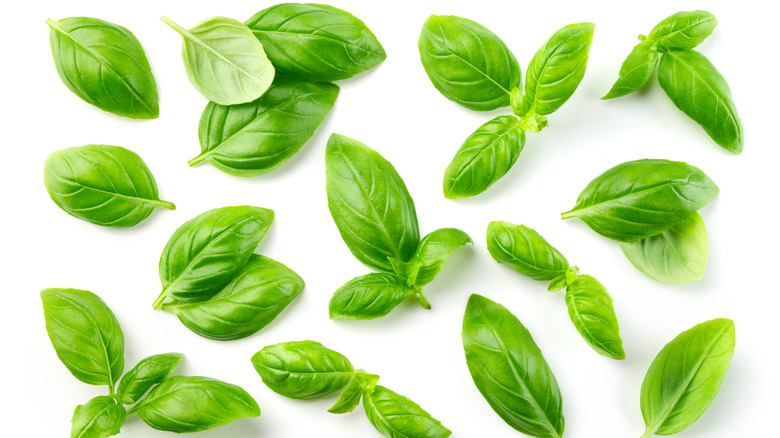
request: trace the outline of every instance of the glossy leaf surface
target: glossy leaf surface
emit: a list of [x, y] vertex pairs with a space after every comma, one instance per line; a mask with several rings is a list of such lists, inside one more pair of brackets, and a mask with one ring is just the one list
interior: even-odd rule
[[364, 392], [373, 392], [379, 379], [379, 375], [369, 374], [361, 370], [357, 370], [347, 386], [342, 392], [334, 405], [327, 411], [336, 414], [342, 414], [351, 412], [357, 407], [361, 400]]
[[566, 274], [570, 267], [566, 258], [555, 248], [551, 245], [537, 232], [531, 228], [502, 221], [494, 221], [489, 223], [487, 230], [487, 248], [491, 255], [497, 262], [506, 264], [514, 270], [535, 280], [544, 281], [549, 281]]
[[71, 438], [106, 438], [118, 434], [126, 418], [126, 411], [124, 407], [118, 403], [113, 397], [105, 396], [99, 396], [94, 398], [85, 404], [76, 407], [72, 420]]
[[697, 46], [712, 33], [717, 25], [717, 21], [711, 13], [699, 10], [693, 11], [684, 11], [676, 13], [666, 18], [657, 24], [651, 31], [648, 36], [649, 41], [657, 42], [663, 49], [692, 49]]
[[160, 383], [171, 375], [183, 358], [183, 355], [179, 353], [167, 353], [150, 356], [143, 359], [134, 367], [123, 376], [118, 387], [117, 392], [119, 399], [125, 404], [133, 404], [139, 401], [144, 394], [153, 386]]
[[451, 435], [450, 431], [413, 401], [382, 386], [377, 385], [373, 392], [363, 392], [363, 399], [364, 409], [369, 420], [380, 433], [389, 438], [445, 438]]
[[395, 275], [380, 273], [372, 273], [352, 279], [335, 292], [329, 303], [329, 313], [331, 319], [353, 320], [359, 319], [361, 320], [378, 318], [386, 315], [398, 305], [411, 296], [414, 291], [411, 287], [402, 284]]
[[655, 50], [653, 41], [643, 41], [636, 45], [623, 63], [619, 72], [619, 77], [611, 89], [602, 99], [610, 99], [620, 97], [634, 92], [643, 87], [650, 79], [655, 68], [658, 63], [658, 52]]
[[448, 259], [455, 250], [468, 244], [473, 243], [469, 235], [459, 229], [451, 228], [441, 228], [423, 237], [419, 244], [411, 263], [419, 266], [413, 285], [419, 287], [426, 285], [433, 281], [441, 270]]
[[570, 318], [577, 330], [586, 342], [598, 353], [613, 359], [625, 359], [625, 354], [619, 332], [619, 327], [613, 305], [613, 301], [606, 288], [596, 279], [587, 275], [578, 275], [574, 281], [567, 286], [565, 298]]

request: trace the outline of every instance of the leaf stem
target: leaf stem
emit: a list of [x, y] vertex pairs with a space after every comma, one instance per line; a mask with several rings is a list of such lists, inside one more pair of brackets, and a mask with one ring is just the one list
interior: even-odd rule
[[421, 289], [417, 288], [416, 288], [413, 294], [414, 297], [423, 308], [427, 309], [431, 309], [431, 305], [423, 293]]
[[151, 200], [148, 202], [159, 207], [166, 208], [172, 210], [176, 210], [176, 207], [174, 203], [157, 199], [159, 200]]
[[652, 437], [655, 433], [655, 430], [654, 430], [649, 427], [648, 427], [640, 438], [648, 438]]
[[578, 216], [575, 210], [571, 210], [560, 214], [562, 215], [561, 216], [561, 219], [567, 219], [571, 218], [576, 217]]
[[188, 161], [188, 165], [191, 167], [195, 166], [201, 163], [207, 159], [211, 154], [213, 150], [209, 150], [209, 151], [202, 152], [201, 154], [192, 159]]
[[168, 297], [167, 292], [166, 294], [166, 289], [165, 287], [153, 304], [153, 308], [156, 310], [159, 310], [163, 303]]

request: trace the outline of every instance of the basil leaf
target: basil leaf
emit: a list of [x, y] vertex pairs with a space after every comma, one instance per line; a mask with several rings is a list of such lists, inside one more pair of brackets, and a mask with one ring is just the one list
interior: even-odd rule
[[365, 411], [369, 420], [380, 433], [390, 438], [404, 437], [415, 438], [445, 438], [450, 436], [452, 432], [445, 427], [413, 401], [378, 384], [372, 392], [363, 392], [363, 402]]
[[214, 295], [232, 280], [236, 273], [244, 266], [273, 221], [274, 214], [272, 210], [250, 206], [234, 206], [218, 208], [208, 211], [190, 220], [178, 228], [168, 242], [161, 256], [159, 266], [159, 275], [164, 289], [153, 305], [158, 309], [166, 299], [170, 297], [180, 302], [188, 302], [204, 300]]
[[382, 272], [393, 273], [393, 267], [387, 257], [394, 257], [406, 263], [410, 260], [419, 242], [419, 232], [414, 204], [403, 181], [392, 165], [376, 152], [358, 141], [333, 133], [328, 142], [326, 152], [326, 167], [328, 207], [343, 239], [354, 256], [365, 265]]
[[207, 338], [219, 340], [239, 339], [254, 334], [274, 320], [303, 290], [304, 282], [296, 273], [284, 265], [271, 259], [253, 253], [247, 262], [235, 275], [231, 282], [215, 295], [203, 301], [163, 304], [162, 309], [171, 312], [177, 316], [184, 325], [194, 332]]
[[454, 199], [475, 196], [485, 191], [507, 173], [515, 163], [525, 144], [525, 133], [521, 128], [516, 117], [509, 115], [495, 117], [481, 126], [465, 140], [446, 169], [444, 177], [444, 194], [447, 199]]
[[605, 100], [616, 98], [635, 92], [644, 86], [650, 79], [655, 68], [658, 63], [658, 53], [652, 41], [643, 41], [636, 45], [623, 63], [620, 70], [618, 79], [608, 93], [601, 98]]
[[356, 74], [369, 70], [383, 61], [386, 57], [385, 51], [375, 36], [362, 21], [346, 11], [327, 5], [286, 3], [269, 7], [259, 12], [245, 22], [258, 40], [262, 42], [268, 56], [279, 74], [310, 82], [329, 82], [351, 77]]
[[376, 385], [379, 379], [379, 375], [370, 374], [366, 373], [362, 370], [357, 370], [345, 389], [343, 390], [335, 404], [327, 411], [336, 414], [342, 414], [352, 412], [358, 405], [364, 392], [373, 392]]
[[153, 386], [162, 382], [170, 376], [183, 358], [183, 355], [179, 353], [168, 353], [150, 356], [141, 360], [137, 365], [123, 376], [119, 384], [117, 392], [119, 400], [125, 404], [133, 404], [139, 401], [144, 394]]
[[646, 430], [642, 437], [647, 438], [653, 435], [670, 435], [681, 431], [696, 421], [710, 405], [717, 394], [723, 381], [733, 355], [735, 344], [735, 330], [733, 320], [722, 318], [712, 320], [699, 324], [677, 336], [665, 346], [652, 362], [642, 384], [640, 402]]
[[372, 273], [352, 279], [335, 292], [329, 303], [329, 313], [331, 319], [353, 320], [359, 320], [373, 319], [385, 316], [398, 305], [416, 292], [412, 288], [401, 283], [396, 276], [382, 273]]
[[570, 318], [577, 330], [589, 345], [600, 354], [616, 360], [626, 359], [619, 332], [619, 328], [613, 305], [613, 301], [606, 288], [596, 279], [587, 275], [578, 275], [574, 281], [567, 286], [565, 298]]
[[263, 96], [254, 102], [237, 105], [219, 105], [210, 101], [200, 118], [199, 135], [202, 153], [188, 162], [191, 166], [207, 161], [224, 172], [238, 176], [257, 176], [271, 171], [281, 165], [296, 153], [312, 136], [332, 107], [339, 92], [339, 87], [333, 84], [299, 82], [281, 79], [277, 79]]
[[77, 379], [85, 383], [95, 385], [108, 385], [112, 391], [124, 368], [124, 339], [122, 331], [116, 318], [105, 302], [92, 292], [74, 289], [56, 289], [52, 288], [41, 291], [41, 296], [48, 335], [60, 360]]
[[155, 80], [142, 46], [133, 34], [126, 28], [100, 19], [87, 17], [73, 17], [55, 21], [50, 19], [46, 22], [51, 27], [50, 38], [52, 53], [57, 71], [62, 81], [72, 92], [85, 101], [103, 110], [122, 116], [137, 119], [153, 119], [159, 117], [158, 96]]
[[483, 111], [491, 110], [510, 105], [510, 92], [513, 88], [521, 86], [521, 73], [519, 64], [513, 54], [501, 39], [485, 27], [471, 20], [455, 16], [431, 15], [424, 24], [418, 42], [421, 60], [427, 74], [434, 86], [447, 98], [469, 109]]
[[547, 115], [552, 113], [562, 106], [572, 95], [584, 76], [595, 27], [594, 23], [578, 23], [565, 26], [554, 33], [533, 57], [526, 72], [525, 95], [526, 100], [531, 103], [529, 111], [539, 115]]
[[662, 55], [658, 73], [658, 79], [661, 86], [677, 108], [697, 122], [718, 145], [731, 152], [737, 154], [742, 152], [744, 141], [743, 127], [732, 99], [728, 85], [723, 77], [705, 56], [693, 50], [678, 51], [670, 50]]
[[153, 389], [137, 406], [138, 415], [148, 425], [155, 429], [180, 433], [200, 431], [224, 425], [240, 418], [260, 416], [260, 410], [254, 399], [244, 390], [236, 385], [205, 377], [183, 376], [175, 376], [167, 379]]
[[118, 404], [115, 398], [107, 396], [99, 396], [92, 399], [84, 405], [80, 405], [76, 407], [72, 420], [71, 438], [106, 438], [118, 434], [126, 418], [126, 411], [122, 405]]
[[566, 258], [555, 248], [551, 245], [537, 232], [531, 228], [502, 221], [493, 221], [488, 224], [486, 240], [488, 251], [497, 262], [506, 264], [516, 271], [535, 280], [542, 281], [549, 281], [565, 275], [569, 270], [570, 266]]
[[473, 243], [469, 235], [459, 229], [451, 228], [441, 228], [425, 236], [421, 241], [412, 259], [412, 264], [419, 266], [412, 286], [421, 287], [430, 283], [438, 274], [447, 260], [455, 250], [465, 245]]
[[700, 280], [703, 276], [707, 265], [709, 248], [706, 227], [699, 214], [693, 213], [689, 218], [658, 235], [634, 242], [620, 242], [620, 248], [635, 267], [650, 277], [658, 281], [671, 284], [680, 284]]
[[51, 198], [59, 207], [72, 216], [98, 225], [118, 227], [126, 227], [135, 225], [147, 218], [156, 207], [175, 209], [175, 204], [160, 200], [156, 182], [151, 172], [144, 162], [137, 154], [122, 147], [103, 145], [88, 145], [59, 150], [49, 155], [44, 166], [44, 183]]
[[662, 48], [669, 49], [692, 49], [697, 46], [712, 33], [717, 25], [717, 21], [711, 13], [699, 10], [693, 11], [684, 11], [676, 13], [666, 18], [657, 24], [651, 31], [648, 36], [649, 40], [658, 43]]
[[211, 101], [223, 105], [231, 105], [253, 101], [263, 95], [273, 82], [275, 72], [274, 67], [266, 55], [263, 44], [256, 39], [246, 25], [236, 20], [223, 17], [212, 17], [187, 30], [164, 15], [161, 20], [175, 30], [183, 37], [182, 56], [188, 77], [193, 86], [205, 97]]
[[700, 169], [682, 162], [653, 159], [642, 159], [621, 164], [609, 169], [589, 183], [580, 195], [574, 207], [569, 211], [561, 214], [563, 219], [578, 217], [596, 232], [611, 239], [628, 242], [644, 239], [661, 233], [681, 222], [714, 199], [720, 189]]
[[271, 390], [285, 397], [296, 399], [314, 399], [321, 398], [340, 390], [348, 384], [354, 373], [354, 368], [348, 359], [341, 354], [324, 346], [318, 342], [305, 340], [281, 343], [267, 346], [256, 353], [251, 359], [253, 365], [263, 381]]
[[527, 329], [503, 306], [477, 294], [472, 294], [468, 302], [463, 322], [462, 338], [468, 367], [475, 384], [480, 392], [497, 414], [508, 424], [520, 432], [533, 436], [556, 438], [562, 436], [564, 429], [561, 395], [556, 379]]

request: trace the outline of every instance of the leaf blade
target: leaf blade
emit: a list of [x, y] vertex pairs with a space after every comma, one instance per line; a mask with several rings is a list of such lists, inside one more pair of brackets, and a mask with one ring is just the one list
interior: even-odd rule
[[651, 41], [643, 41], [635, 46], [621, 66], [619, 73], [619, 77], [610, 90], [602, 99], [606, 100], [624, 96], [640, 89], [649, 81], [655, 68], [658, 63], [658, 58], [659, 54]]
[[451, 435], [450, 431], [413, 401], [378, 384], [373, 392], [363, 392], [363, 402], [365, 411], [369, 420], [379, 432], [389, 438], [398, 438], [402, 437], [415, 438], [445, 438]]
[[397, 306], [412, 295], [413, 289], [401, 283], [395, 275], [380, 273], [372, 273], [352, 279], [335, 292], [329, 303], [329, 314], [331, 319], [352, 320], [362, 320], [379, 318], [385, 316]]
[[617, 360], [625, 359], [625, 354], [619, 332], [619, 326], [613, 305], [613, 301], [606, 288], [596, 279], [587, 275], [578, 275], [574, 281], [567, 286], [565, 298], [570, 318], [576, 329], [594, 351], [609, 358]]

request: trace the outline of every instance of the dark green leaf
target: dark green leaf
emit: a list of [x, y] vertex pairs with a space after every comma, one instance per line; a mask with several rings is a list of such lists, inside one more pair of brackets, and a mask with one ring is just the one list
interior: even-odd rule
[[542, 281], [553, 280], [560, 276], [564, 276], [570, 270], [570, 266], [566, 258], [555, 248], [548, 243], [541, 235], [531, 228], [502, 221], [494, 221], [489, 223], [487, 230], [487, 248], [491, 255], [497, 262], [506, 264], [514, 270], [535, 280]]
[[376, 385], [379, 379], [379, 375], [368, 374], [361, 370], [357, 370], [345, 389], [343, 390], [335, 404], [327, 411], [336, 414], [342, 414], [351, 412], [359, 405], [363, 392], [373, 392]]
[[119, 404], [115, 398], [107, 396], [99, 396], [94, 398], [85, 404], [76, 407], [72, 420], [71, 438], [106, 438], [118, 434], [126, 418], [126, 411], [123, 406]]
[[386, 315], [398, 305], [409, 297], [415, 292], [412, 288], [401, 283], [395, 275], [380, 273], [372, 273], [351, 280], [335, 292], [329, 303], [329, 313], [331, 319], [372, 319], [381, 317]]
[[648, 36], [649, 41], [658, 43], [662, 48], [669, 49], [692, 49], [697, 46], [712, 33], [717, 25], [717, 21], [711, 13], [699, 10], [693, 11], [684, 11], [676, 13], [659, 22], [651, 31]]
[[596, 279], [587, 275], [579, 275], [567, 288], [565, 298], [570, 318], [577, 330], [589, 345], [598, 353], [613, 359], [626, 359], [619, 332], [619, 328], [613, 305], [613, 301], [606, 288]]
[[183, 355], [179, 353], [167, 353], [150, 356], [141, 360], [136, 366], [125, 374], [121, 380], [117, 391], [118, 397], [124, 404], [133, 404], [139, 401], [144, 394], [153, 386], [162, 382], [170, 376], [183, 358]]
[[364, 409], [369, 420], [380, 433], [390, 438], [445, 438], [451, 435], [450, 431], [413, 401], [382, 386], [377, 385], [373, 392], [364, 391], [363, 396]]
[[468, 244], [473, 243], [469, 235], [462, 231], [454, 228], [444, 228], [437, 230], [423, 237], [412, 259], [411, 264], [419, 266], [413, 285], [417, 287], [421, 287], [430, 283], [436, 277], [451, 254], [457, 249]]
[[636, 45], [623, 63], [620, 70], [619, 77], [611, 89], [602, 99], [610, 99], [620, 97], [634, 92], [643, 87], [650, 79], [655, 68], [658, 63], [658, 54], [652, 41], [643, 41]]

